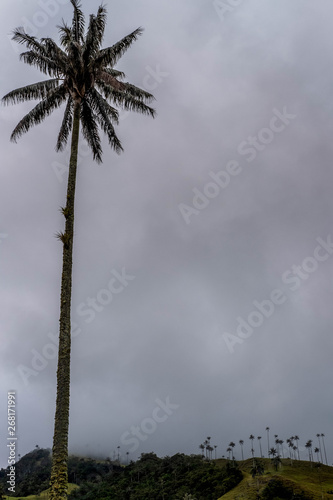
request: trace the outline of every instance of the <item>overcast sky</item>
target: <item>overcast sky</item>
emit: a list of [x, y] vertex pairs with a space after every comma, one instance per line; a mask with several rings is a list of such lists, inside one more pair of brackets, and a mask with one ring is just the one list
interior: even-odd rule
[[[72, 308], [73, 331], [69, 452], [113, 457], [119, 445], [121, 456], [136, 459], [141, 453], [153, 451], [160, 456], [199, 452], [198, 446], [210, 435], [220, 457], [232, 441], [236, 442], [235, 457], [240, 458], [239, 440], [243, 438], [245, 455], [250, 455], [249, 435], [260, 436], [267, 457], [266, 426], [270, 427], [271, 447], [276, 433], [283, 441], [297, 433], [302, 458], [306, 458], [305, 442], [310, 439], [317, 445], [316, 433], [325, 433], [329, 465], [333, 462], [332, 406], [333, 242], [333, 168], [333, 76], [332, 1], [292, 0], [225, 0], [224, 4], [207, 0], [107, 0], [108, 22], [103, 46], [109, 46], [141, 25], [146, 30], [116, 66], [126, 73], [127, 80], [154, 93], [157, 119], [122, 113], [118, 133], [126, 151], [118, 157], [103, 138], [103, 165], [97, 165], [81, 139], [77, 185]], [[58, 207], [65, 205], [68, 152], [54, 152], [63, 108], [12, 145], [9, 134], [33, 103], [1, 107], [0, 261], [1, 339], [1, 426], [0, 466], [7, 466], [7, 390], [17, 390], [18, 453], [25, 454], [36, 446], [52, 447], [56, 383], [56, 363], [62, 247], [54, 235], [65, 227]], [[69, 0], [17, 0], [0, 5], [1, 61], [1, 96], [13, 89], [44, 79], [43, 74], [19, 61], [19, 49], [10, 41], [10, 30], [21, 25], [34, 36], [59, 38], [56, 26], [73, 18]], [[85, 15], [97, 12], [99, 0], [82, 0]]]

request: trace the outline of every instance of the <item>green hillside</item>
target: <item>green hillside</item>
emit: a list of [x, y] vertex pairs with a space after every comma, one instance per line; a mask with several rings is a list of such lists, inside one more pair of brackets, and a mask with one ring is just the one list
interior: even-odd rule
[[[255, 470], [252, 459], [236, 462], [224, 459], [207, 460], [198, 455], [177, 454], [171, 457], [158, 458], [154, 453], [142, 454], [141, 459], [126, 466], [109, 460], [99, 460], [73, 456], [69, 457], [70, 499], [93, 500], [119, 499], [138, 500], [182, 500], [187, 497], [196, 500], [324, 500], [333, 499], [333, 467], [302, 461], [282, 459], [276, 470], [270, 459], [255, 459]], [[16, 496], [3, 496], [7, 500], [46, 500], [48, 496], [48, 480], [50, 472], [50, 450], [36, 449], [23, 457], [16, 465], [17, 473]], [[6, 470], [0, 469], [0, 487], [6, 493]]]
[[[292, 466], [289, 459], [282, 459], [277, 472], [269, 459], [259, 459], [264, 466], [264, 473], [253, 478], [251, 473], [252, 465], [252, 459], [238, 462], [239, 467], [243, 473], [243, 480], [233, 489], [219, 498], [226, 500], [257, 500], [259, 491], [260, 497], [266, 500], [273, 500], [297, 498], [303, 499], [307, 498], [315, 500], [326, 500], [333, 499], [333, 468], [325, 465], [318, 467], [314, 464], [311, 465], [308, 461], [293, 461]], [[285, 487], [286, 491], [290, 491], [290, 497], [286, 492], [284, 496], [271, 496], [267, 493], [265, 494], [265, 487], [267, 492], [269, 483], [274, 484], [273, 480], [277, 485], [280, 481]]]
[[[43, 490], [40, 494], [36, 495], [30, 495], [25, 497], [19, 496], [21, 497], [5, 496], [7, 495], [4, 496], [5, 500], [48, 500], [49, 496], [48, 495], [48, 490]], [[69, 493], [78, 488], [78, 486], [74, 484], [69, 484], [68, 489]]]

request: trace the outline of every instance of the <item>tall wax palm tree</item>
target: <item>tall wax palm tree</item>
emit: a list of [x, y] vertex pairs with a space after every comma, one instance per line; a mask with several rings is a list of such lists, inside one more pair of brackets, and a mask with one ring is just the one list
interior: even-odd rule
[[204, 445], [206, 452], [205, 451], [206, 458], [208, 458], [207, 456], [207, 452], [209, 444], [209, 441], [206, 439], [203, 444], [204, 444]]
[[317, 447], [314, 448], [314, 453], [318, 454], [317, 455], [317, 462], [320, 463], [319, 452], [320, 454], [320, 449]]
[[282, 458], [284, 458], [283, 446], [284, 440], [280, 439], [279, 442], [279, 446], [280, 444], [281, 450]]
[[267, 437], [268, 454], [268, 458], [269, 456], [270, 445], [269, 442], [269, 432], [270, 428], [268, 427], [266, 427]]
[[298, 460], [300, 460], [299, 445], [298, 447], [299, 436], [297, 435], [295, 435], [294, 438], [296, 442], [297, 452]]
[[243, 448], [244, 440], [239, 440], [239, 443], [241, 447], [241, 450], [242, 460], [244, 460], [243, 453]]
[[257, 437], [259, 444], [260, 451], [260, 455], [261, 459], [263, 457], [262, 453], [261, 440], [261, 436], [259, 436]]
[[291, 464], [292, 466], [292, 450], [294, 445], [293, 442], [293, 437], [289, 438], [285, 441], [288, 443], [290, 458]]
[[255, 451], [253, 445], [253, 440], [256, 438], [251, 434], [249, 437], [249, 438], [251, 441], [251, 451], [253, 462], [253, 467], [254, 465], [254, 453]]
[[211, 452], [210, 447], [211, 449], [210, 442], [211, 438], [209, 435], [206, 439], [207, 446], [206, 446], [208, 453], [208, 458], [210, 458], [210, 450]]
[[233, 451], [234, 446], [235, 448], [235, 443], [231, 441], [229, 444], [229, 447], [233, 448], [232, 449], [232, 456], [234, 454]]
[[[321, 447], [320, 434], [321, 433], [317, 433], [316, 436], [318, 438], [319, 446], [319, 451], [321, 459], [321, 463], [323, 463], [323, 459]], [[319, 460], [318, 461], [319, 463]]]
[[201, 449], [202, 457], [204, 457], [205, 444], [204, 446], [204, 444], [200, 444], [199, 447]]
[[63, 262], [60, 303], [60, 324], [57, 381], [57, 393], [53, 445], [50, 500], [67, 498], [68, 473], [67, 469], [68, 447], [71, 328], [72, 261], [74, 226], [74, 209], [79, 133], [80, 125], [84, 136], [92, 151], [93, 157], [99, 164], [102, 160], [102, 150], [99, 128], [106, 134], [111, 148], [120, 153], [123, 149], [113, 126], [118, 123], [118, 113], [114, 105], [126, 110], [139, 112], [154, 117], [155, 112], [147, 103], [154, 99], [151, 94], [133, 85], [122, 81], [125, 75], [113, 67], [142, 32], [140, 27], [107, 49], [101, 47], [106, 24], [106, 10], [104, 6], [99, 7], [96, 15], [91, 15], [88, 27], [85, 32], [85, 21], [79, 0], [70, 0], [74, 10], [72, 25], [63, 24], [59, 27], [60, 39], [60, 47], [50, 38], [37, 39], [20, 28], [14, 30], [13, 39], [28, 49], [19, 56], [26, 63], [36, 67], [50, 78], [40, 82], [14, 90], [5, 95], [2, 100], [5, 104], [36, 100], [40, 101], [31, 111], [22, 118], [11, 134], [11, 140], [15, 142], [22, 135], [41, 122], [56, 109], [65, 104], [64, 114], [57, 140], [56, 149], [62, 152], [71, 134], [71, 152], [69, 166], [66, 206], [62, 210], [65, 220], [65, 231], [57, 235], [63, 244]]
[[321, 435], [323, 446], [325, 458], [326, 465], [328, 465], [327, 457], [326, 453], [326, 449], [324, 440], [325, 434], [321, 433]]
[[252, 434], [249, 436], [249, 439], [251, 440], [252, 456], [254, 452], [253, 443], [253, 442], [255, 438]]
[[309, 449], [308, 450], [309, 457], [309, 461], [310, 461], [312, 467], [312, 440], [308, 440], [305, 445], [305, 448]]

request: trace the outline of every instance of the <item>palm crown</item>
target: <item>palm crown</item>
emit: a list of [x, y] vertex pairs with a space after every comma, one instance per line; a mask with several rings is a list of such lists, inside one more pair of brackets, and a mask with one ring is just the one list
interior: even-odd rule
[[122, 145], [115, 132], [114, 124], [118, 124], [119, 113], [111, 104], [121, 107], [122, 109], [139, 112], [154, 117], [156, 111], [146, 104], [155, 98], [149, 93], [129, 83], [121, 81], [125, 76], [121, 71], [117, 71], [114, 66], [143, 30], [138, 28], [109, 48], [101, 49], [106, 23], [106, 8], [101, 4], [96, 15], [91, 15], [86, 34], [84, 17], [78, 0], [70, 0], [75, 10], [71, 27], [65, 24], [59, 26], [61, 48], [50, 38], [43, 38], [39, 41], [25, 32], [23, 28], [14, 29], [13, 40], [25, 46], [28, 50], [19, 56], [27, 64], [36, 66], [39, 70], [52, 78], [8, 92], [2, 99], [4, 103], [17, 103], [29, 100], [39, 99], [40, 101], [31, 111], [22, 118], [11, 134], [11, 138], [14, 142], [34, 125], [38, 124], [54, 110], [66, 102], [66, 106], [56, 145], [56, 150], [64, 150], [72, 126], [75, 103], [80, 107], [80, 118], [83, 134], [92, 151], [94, 159], [98, 162], [102, 162], [102, 150], [98, 127], [107, 135], [110, 146], [119, 154], [122, 150]]

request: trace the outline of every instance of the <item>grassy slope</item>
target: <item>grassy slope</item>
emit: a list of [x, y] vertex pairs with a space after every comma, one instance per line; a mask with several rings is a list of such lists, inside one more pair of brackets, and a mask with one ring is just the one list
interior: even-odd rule
[[[268, 459], [260, 459], [265, 468], [264, 475], [259, 478], [253, 479], [250, 473], [252, 465], [252, 458], [244, 461], [239, 461], [238, 464], [243, 473], [244, 478], [238, 486], [231, 491], [221, 497], [222, 500], [256, 500], [257, 485], [260, 491], [264, 488], [267, 483], [274, 477], [280, 478], [285, 482], [294, 487], [296, 492], [298, 486], [304, 491], [312, 494], [315, 500], [329, 499], [333, 500], [333, 495], [327, 494], [327, 490], [333, 490], [333, 467], [323, 466], [318, 470], [316, 467], [310, 467], [310, 463], [306, 461], [294, 461], [291, 467], [289, 459], [282, 460], [281, 468], [276, 472]], [[48, 498], [47, 493], [47, 489], [39, 496], [31, 495], [27, 497], [13, 497], [5, 496], [6, 500], [45, 500]], [[218, 464], [222, 466], [226, 464], [226, 460], [218, 459]], [[79, 486], [74, 484], [69, 484], [69, 491]], [[321, 487], [320, 480], [323, 482]], [[321, 493], [323, 490], [323, 498]]]
[[311, 468], [310, 463], [306, 461], [294, 461], [291, 467], [289, 459], [282, 459], [281, 467], [276, 472], [269, 459], [260, 459], [264, 465], [265, 469], [264, 475], [253, 479], [250, 473], [252, 465], [252, 459], [238, 462], [240, 468], [244, 474], [244, 478], [238, 486], [220, 498], [224, 500], [232, 500], [239, 499], [256, 500], [256, 493], [258, 485], [260, 492], [273, 477], [279, 478], [289, 485], [295, 487], [295, 493], [298, 487], [307, 493], [312, 494], [315, 500], [329, 499], [333, 499], [333, 495], [327, 494], [327, 490], [333, 490], [333, 467], [323, 465], [319, 470], [314, 467]]
[[[39, 496], [35, 495], [30, 495], [26, 497], [20, 497], [6, 496], [5, 494], [5, 499], [8, 500], [44, 500], [48, 499], [48, 490], [44, 490]], [[79, 487], [75, 484], [73, 484], [69, 483], [68, 490], [70, 492], [74, 489]]]

